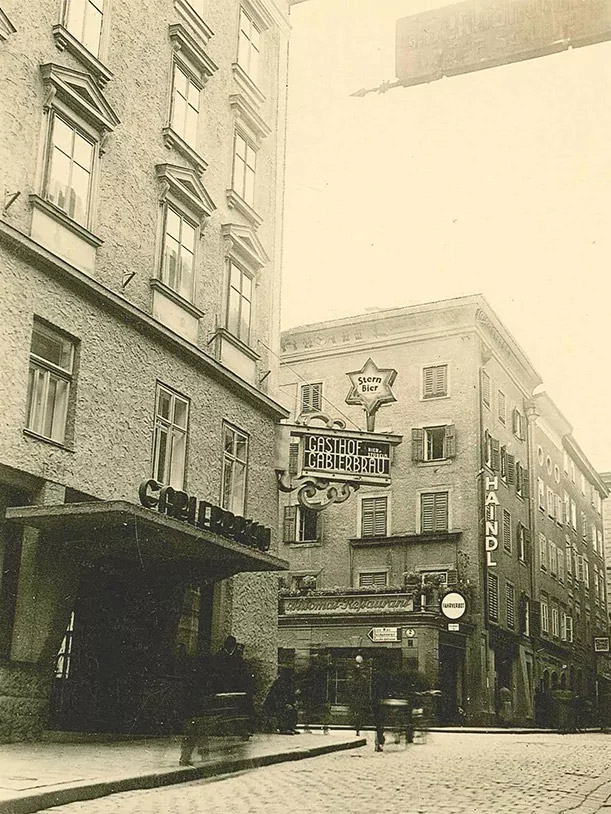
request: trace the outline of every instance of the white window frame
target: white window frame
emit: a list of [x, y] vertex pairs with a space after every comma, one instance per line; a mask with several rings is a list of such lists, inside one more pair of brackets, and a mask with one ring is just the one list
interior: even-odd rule
[[543, 533], [539, 533], [539, 562], [540, 570], [547, 572], [548, 568], [548, 550], [547, 539]]
[[[420, 366], [420, 400], [426, 402], [449, 398], [451, 394], [451, 367], [449, 361], [438, 361], [425, 364]], [[425, 370], [432, 368], [439, 368], [442, 367], [446, 367], [446, 393], [437, 395], [425, 396]]]
[[[297, 509], [295, 533], [297, 543], [311, 543], [320, 542], [321, 536], [321, 513], [309, 508], [298, 505]], [[306, 511], [312, 512], [312, 516], [316, 518], [316, 535], [312, 538], [307, 538], [302, 536], [302, 528], [305, 524], [303, 521], [305, 516], [304, 513]]]
[[[255, 289], [255, 275], [243, 264], [230, 257], [228, 261], [228, 275], [226, 299], [225, 326], [229, 333], [245, 345], [250, 346], [253, 332]], [[230, 325], [230, 308], [232, 296], [232, 291], [236, 292], [238, 307], [237, 325]], [[246, 301], [249, 306], [249, 317], [246, 331], [242, 331], [242, 314]], [[232, 284], [233, 268], [240, 274], [240, 286], [239, 290]], [[244, 293], [244, 278], [250, 280], [250, 300]]]
[[[108, 28], [109, 30], [109, 0], [82, 0], [83, 13], [79, 32], [71, 20], [70, 10], [73, 0], [64, 0], [61, 18], [62, 24], [65, 28], [80, 44], [85, 50], [98, 60], [104, 60], [106, 51]], [[88, 17], [96, 12], [91, 10], [100, 11], [101, 23], [96, 48], [91, 48], [85, 41], [84, 32]]]
[[[260, 83], [260, 72], [262, 64], [262, 49], [263, 29], [255, 19], [253, 14], [241, 4], [238, 23], [238, 38], [237, 45], [236, 62], [253, 83], [258, 87]], [[258, 37], [258, 47], [253, 43], [252, 30], [256, 30]], [[256, 54], [255, 61], [255, 66], [253, 69], [253, 54]], [[243, 42], [247, 43], [245, 52], [242, 47]], [[246, 31], [244, 25], [247, 21], [248, 25]]]
[[555, 604], [551, 604], [551, 633], [553, 637], [559, 638], [560, 634], [559, 623], [559, 608]]
[[549, 607], [548, 603], [547, 598], [540, 598], [540, 616], [541, 628], [542, 632], [549, 634]]
[[[169, 125], [176, 135], [182, 139], [192, 149], [197, 150], [199, 135], [202, 86], [184, 64], [175, 59], [173, 63], [171, 97]], [[179, 92], [177, 84], [177, 71], [183, 76], [187, 83], [187, 98]], [[185, 110], [182, 123], [177, 121], [177, 95], [184, 99]], [[188, 133], [188, 118], [190, 109], [195, 111], [195, 130], [191, 137]], [[192, 103], [192, 88], [197, 92], [197, 108]]]
[[[196, 272], [200, 231], [200, 227], [196, 220], [194, 219], [181, 208], [172, 202], [166, 201], [163, 207], [160, 260], [159, 271], [159, 280], [179, 297], [190, 303], [195, 302], [196, 282]], [[179, 249], [183, 248], [182, 236], [183, 224], [187, 224], [193, 231], [193, 247], [190, 285], [186, 286], [171, 284], [169, 275], [168, 246], [168, 220], [170, 211], [179, 218], [181, 238], [179, 242]], [[183, 254], [179, 251], [177, 258], [177, 269], [175, 276], [179, 282], [182, 278]]]
[[[190, 411], [190, 400], [172, 388], [158, 381], [156, 386], [155, 395], [154, 423], [152, 461], [152, 476], [161, 483], [182, 490], [186, 481], [187, 451]], [[170, 400], [170, 418], [165, 418], [159, 411], [160, 396], [164, 393]], [[160, 460], [163, 432], [165, 432], [169, 451], [162, 471], [160, 471]], [[178, 401], [185, 407], [186, 417], [184, 427], [176, 423], [176, 405]], [[182, 459], [179, 467], [175, 469], [175, 454], [180, 442], [183, 446]]]
[[[254, 141], [239, 127], [234, 128], [231, 188], [235, 194], [251, 208], [255, 208], [257, 185], [257, 168], [258, 148]], [[244, 158], [239, 154], [238, 146], [243, 143], [245, 152]], [[248, 178], [252, 178], [252, 190], [249, 191]], [[249, 163], [249, 157], [252, 153], [255, 162]]]
[[[29, 359], [29, 368], [26, 421], [26, 429], [40, 437], [63, 445], [66, 440], [69, 410], [72, 398], [74, 382], [74, 369], [76, 345], [75, 339], [37, 319], [33, 322]], [[62, 344], [69, 349], [69, 358], [65, 367], [57, 364], [33, 352], [32, 348], [35, 333]], [[57, 384], [53, 400], [50, 434], [45, 434], [45, 427], [48, 422], [50, 387], [52, 382], [60, 382], [65, 391], [58, 404], [57, 397]], [[33, 397], [40, 392], [40, 398]]]
[[390, 493], [383, 494], [378, 492], [369, 492], [358, 495], [357, 512], [357, 537], [363, 538], [363, 526], [362, 522], [363, 514], [363, 501], [373, 499], [386, 499], [386, 530], [384, 535], [375, 535], [381, 537], [390, 536], [392, 527], [392, 502]]
[[[250, 443], [250, 437], [246, 432], [230, 422], [223, 420], [222, 441], [222, 466], [221, 489], [221, 507], [237, 515], [245, 516], [247, 501]], [[234, 470], [238, 464], [243, 468], [243, 487], [241, 495], [236, 495], [233, 490], [234, 479], [233, 478]], [[238, 435], [244, 442], [245, 454], [244, 458], [239, 458], [235, 451]], [[231, 472], [232, 482], [232, 489], [229, 502], [225, 498], [226, 484], [229, 471]], [[233, 433], [232, 451], [226, 450], [226, 441], [227, 433]]]

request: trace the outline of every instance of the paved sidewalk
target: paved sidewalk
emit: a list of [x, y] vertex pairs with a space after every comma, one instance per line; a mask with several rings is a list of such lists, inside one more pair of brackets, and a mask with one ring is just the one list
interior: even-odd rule
[[256, 735], [245, 744], [220, 743], [216, 751], [203, 761], [195, 754], [195, 767], [179, 767], [180, 738], [99, 741], [18, 743], [0, 745], [0, 813], [5, 814], [28, 814], [58, 805], [97, 798], [116, 792], [158, 787], [288, 761], [306, 758], [365, 745], [366, 739], [355, 737], [353, 731], [333, 731], [325, 736], [320, 730], [294, 736], [272, 735]]

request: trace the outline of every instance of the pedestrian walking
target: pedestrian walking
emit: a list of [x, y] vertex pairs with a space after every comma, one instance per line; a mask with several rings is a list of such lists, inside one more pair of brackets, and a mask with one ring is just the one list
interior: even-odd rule
[[294, 679], [292, 668], [282, 667], [276, 679], [271, 686], [263, 705], [263, 713], [272, 731], [277, 731], [281, 734], [292, 735], [299, 734], [297, 727], [297, 690]]
[[349, 704], [351, 723], [355, 730], [356, 736], [359, 736], [369, 717], [371, 709], [370, 686], [370, 673], [364, 663], [362, 656], [356, 656], [356, 663], [351, 674], [349, 684]]

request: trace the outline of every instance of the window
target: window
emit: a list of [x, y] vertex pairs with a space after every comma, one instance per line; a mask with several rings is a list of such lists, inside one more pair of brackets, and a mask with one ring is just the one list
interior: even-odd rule
[[361, 501], [361, 537], [386, 536], [387, 532], [388, 497], [384, 496], [375, 497], [363, 498]]
[[575, 466], [574, 462], [570, 459], [570, 472], [571, 480], [574, 484], [575, 482]]
[[584, 555], [582, 558], [583, 570], [583, 575], [584, 589], [589, 592], [590, 589], [590, 580], [589, 561]]
[[564, 548], [559, 545], [556, 550], [557, 552], [557, 572], [559, 582], [564, 582], [565, 570], [565, 555]]
[[503, 424], [507, 423], [506, 422], [506, 398], [504, 393], [499, 390], [497, 394], [498, 414], [499, 421]]
[[170, 122], [173, 130], [191, 146], [195, 146], [197, 142], [197, 134], [200, 98], [200, 88], [176, 62], [174, 68], [171, 116]]
[[315, 542], [319, 541], [320, 535], [320, 518], [319, 513], [309, 507], [299, 506], [284, 506], [283, 531], [283, 540], [286, 542]]
[[236, 131], [234, 138], [234, 151], [233, 172], [232, 189], [250, 206], [254, 206], [256, 159], [256, 152], [251, 142], [244, 137], [240, 132]]
[[319, 412], [322, 408], [322, 393], [323, 385], [319, 381], [318, 383], [314, 383], [302, 384], [300, 388], [300, 412]]
[[291, 575], [290, 582], [290, 587], [292, 591], [296, 591], [303, 593], [317, 589], [317, 574], [299, 574], [297, 575]]
[[602, 558], [603, 554], [603, 535], [601, 530], [597, 528], [596, 531], [596, 548], [598, 553]]
[[564, 618], [565, 622], [566, 639], [569, 643], [574, 641], [574, 636], [573, 619], [571, 615], [565, 614]]
[[448, 367], [445, 363], [444, 365], [431, 366], [423, 368], [423, 399], [436, 398], [448, 395]]
[[305, 506], [284, 506], [283, 539], [285, 543], [308, 543], [317, 542], [320, 538], [320, 518], [319, 513]]
[[587, 540], [588, 536], [588, 528], [587, 517], [585, 512], [581, 511], [580, 515], [581, 535], [583, 540]]
[[540, 606], [540, 614], [541, 630], [546, 633], [549, 633], [549, 608], [547, 599], [542, 596]]
[[363, 572], [359, 573], [359, 587], [377, 587], [375, 588], [386, 587], [388, 584], [388, 572], [384, 570], [385, 571], [379, 571]]
[[421, 428], [412, 428], [412, 461], [435, 461], [455, 457], [456, 453], [456, 435], [454, 425]]
[[539, 536], [539, 551], [540, 569], [543, 571], [547, 571], [548, 562], [547, 555], [547, 541], [545, 536], [540, 533]]
[[558, 525], [563, 525], [563, 505], [561, 496], [555, 493], [555, 520]]
[[574, 530], [577, 530], [577, 510], [575, 502], [571, 498], [570, 502], [571, 520], [571, 525]]
[[563, 520], [565, 525], [569, 525], [570, 519], [570, 500], [569, 495], [565, 490], [563, 500]]
[[238, 429], [225, 423], [224, 428], [224, 444], [222, 486], [222, 507], [238, 515], [244, 515], [246, 500], [246, 483], [248, 460], [248, 436]]
[[196, 239], [196, 226], [174, 208], [168, 205], [165, 212], [165, 227], [164, 232], [161, 277], [162, 282], [181, 296], [190, 301], [193, 299], [194, 289], [194, 262]]
[[568, 475], [569, 473], [569, 458], [568, 454], [565, 449], [563, 452], [563, 469], [565, 474]]
[[65, 680], [69, 678], [72, 661], [72, 656], [74, 633], [74, 628], [75, 614], [72, 610], [70, 617], [61, 645], [56, 658], [55, 679]]
[[507, 627], [511, 628], [515, 628], [515, 588], [511, 583], [507, 582], [506, 585], [506, 613]]
[[525, 420], [523, 415], [515, 408], [513, 412], [513, 432], [516, 437], [521, 440], [524, 440], [525, 436]]
[[250, 341], [253, 285], [252, 276], [238, 266], [231, 260], [229, 266], [230, 274], [227, 313], [227, 330], [247, 345]]
[[549, 517], [553, 519], [555, 514], [555, 503], [553, 490], [548, 486], [546, 491], [547, 497], [547, 513]]
[[530, 561], [530, 531], [520, 523], [518, 523], [517, 532], [517, 537], [518, 555], [521, 562], [526, 563]]
[[27, 415], [27, 428], [41, 436], [63, 444], [65, 438], [69, 398], [72, 381], [74, 358], [74, 342], [49, 327], [35, 321], [33, 328], [30, 355]]
[[65, 19], [66, 28], [95, 56], [99, 55], [102, 28], [103, 22], [104, 4], [103, 0], [67, 0], [66, 4]]
[[544, 511], [545, 509], [545, 488], [543, 480], [540, 478], [537, 479], [538, 485], [538, 504], [540, 509]]
[[496, 439], [491, 437], [487, 429], [484, 433], [484, 443], [483, 447], [484, 457], [484, 464], [494, 471], [499, 471], [500, 467], [500, 456], [499, 441]]
[[421, 510], [420, 520], [421, 520], [421, 533], [447, 531], [449, 527], [448, 511], [449, 507], [448, 496], [448, 492], [436, 492], [432, 493], [423, 493], [420, 498]]
[[549, 540], [548, 551], [549, 549], [549, 569], [552, 576], [557, 576], [557, 548], [555, 543], [551, 540]]
[[586, 493], [586, 479], [583, 473], [580, 473], [581, 488], [581, 492], [585, 497]]
[[528, 488], [529, 484], [528, 477], [528, 470], [522, 466], [521, 462], [516, 462], [516, 493], [519, 497], [526, 498], [528, 497]]
[[489, 571], [487, 576], [488, 586], [488, 611], [489, 619], [492, 621], [498, 622], [499, 616], [499, 589], [498, 576], [495, 574]]
[[500, 476], [503, 481], [507, 482], [507, 452], [505, 446], [501, 446], [500, 451]]
[[256, 85], [259, 75], [260, 52], [261, 48], [260, 40], [261, 38], [261, 32], [247, 12], [242, 7], [240, 10], [240, 24], [237, 61], [240, 66]]
[[94, 155], [94, 142], [75, 126], [54, 112], [52, 118], [49, 153], [44, 191], [44, 196], [62, 210], [71, 218], [84, 226], [88, 224], [90, 217]]
[[186, 444], [189, 410], [189, 401], [163, 385], [158, 384], [156, 395], [153, 462], [153, 477], [162, 484], [170, 485], [175, 488], [182, 489], [184, 484], [186, 453]]
[[505, 509], [503, 509], [503, 544], [505, 552], [511, 553], [512, 551], [511, 522], [511, 516], [509, 512]]
[[490, 376], [486, 372], [482, 371], [482, 401], [486, 407], [490, 408], [491, 400], [491, 383]]
[[560, 633], [559, 628], [559, 609], [556, 605], [552, 605], [551, 620], [552, 618], [552, 635], [555, 637], [559, 637]]
[[571, 543], [570, 539], [567, 537], [565, 540], [565, 553], [564, 558], [566, 562], [566, 567], [567, 577], [572, 577], [573, 571], [573, 555]]

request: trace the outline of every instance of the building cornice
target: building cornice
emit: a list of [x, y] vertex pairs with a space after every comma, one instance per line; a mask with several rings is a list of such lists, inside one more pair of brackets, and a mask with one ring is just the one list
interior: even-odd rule
[[289, 417], [289, 411], [268, 396], [262, 393], [215, 359], [159, 322], [140, 308], [51, 252], [14, 227], [0, 219], [0, 243], [11, 248], [15, 254], [32, 263], [38, 268], [64, 283], [69, 283], [82, 294], [94, 300], [111, 312], [120, 315], [124, 323], [129, 322], [138, 330], [171, 347], [174, 352], [186, 357], [201, 368], [203, 372], [217, 380], [244, 399], [278, 419]]

